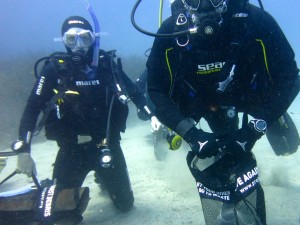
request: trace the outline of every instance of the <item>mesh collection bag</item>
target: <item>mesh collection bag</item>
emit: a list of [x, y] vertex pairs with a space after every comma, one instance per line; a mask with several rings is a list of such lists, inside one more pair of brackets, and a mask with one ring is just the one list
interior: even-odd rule
[[227, 154], [213, 160], [213, 162], [207, 167], [203, 169], [203, 164], [206, 162], [194, 156], [193, 153], [189, 153], [187, 159], [190, 170], [195, 179], [203, 210], [205, 221], [207, 225], [265, 225], [266, 221], [264, 197], [264, 192], [259, 182], [256, 161], [252, 153], [241, 155], [237, 157]]

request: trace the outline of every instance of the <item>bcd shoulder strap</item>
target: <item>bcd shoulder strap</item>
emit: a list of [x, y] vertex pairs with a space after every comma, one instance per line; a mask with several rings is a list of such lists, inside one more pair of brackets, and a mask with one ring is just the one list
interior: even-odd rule
[[[99, 55], [99, 68], [100, 72], [104, 72], [105, 74], [105, 79], [110, 87], [111, 90], [119, 96], [126, 93], [126, 88], [123, 81], [122, 76], [124, 72], [122, 66], [121, 59], [117, 57], [115, 53], [117, 51], [115, 50], [108, 51], [100, 50]], [[117, 60], [115, 61], [116, 56]]]
[[55, 67], [56, 72], [61, 84], [63, 84], [64, 85], [59, 85], [58, 91], [50, 100], [43, 111], [43, 116], [39, 121], [34, 131], [35, 136], [39, 134], [43, 127], [46, 121], [51, 110], [53, 110], [58, 99], [62, 98], [66, 91], [67, 91], [67, 87], [66, 85], [68, 82], [73, 73], [73, 68], [71, 64], [70, 56], [68, 53], [62, 52], [55, 52], [50, 55], [51, 56], [45, 57], [44, 57], [38, 60], [35, 65], [35, 69], [36, 77], [38, 78], [39, 76], [37, 72], [38, 64], [43, 61], [45, 61], [45, 65], [51, 62]]
[[70, 55], [64, 52], [55, 52], [50, 55], [45, 57], [43, 57], [36, 61], [35, 65], [34, 66], [34, 73], [36, 78], [38, 79], [40, 76], [40, 74], [38, 70], [39, 68], [40, 63], [44, 61], [44, 66], [49, 63], [51, 62], [52, 63], [55, 65], [55, 69], [57, 69], [57, 72], [62, 75], [70, 70], [71, 67], [70, 63], [71, 63], [69, 59], [70, 59]]

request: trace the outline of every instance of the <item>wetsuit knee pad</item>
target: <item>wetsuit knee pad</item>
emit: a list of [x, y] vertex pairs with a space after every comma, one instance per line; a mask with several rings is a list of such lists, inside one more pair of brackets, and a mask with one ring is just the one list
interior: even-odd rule
[[115, 207], [122, 212], [126, 212], [130, 210], [133, 206], [134, 202], [134, 197], [132, 191], [128, 192], [126, 191], [123, 193], [118, 193], [117, 195], [113, 194], [110, 194], [110, 197]]
[[[110, 197], [115, 207], [122, 212], [125, 212], [131, 209], [133, 206], [134, 201], [134, 197], [133, 192], [131, 188], [131, 184], [129, 178], [127, 174], [125, 175], [123, 171], [117, 174], [115, 170], [115, 176], [101, 176], [101, 185], [103, 185], [109, 194]], [[107, 169], [110, 170], [114, 170], [112, 169]]]

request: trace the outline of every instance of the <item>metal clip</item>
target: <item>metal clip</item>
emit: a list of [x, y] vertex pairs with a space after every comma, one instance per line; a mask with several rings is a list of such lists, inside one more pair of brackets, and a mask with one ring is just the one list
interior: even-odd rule
[[218, 82], [219, 86], [217, 89], [218, 92], [224, 92], [228, 85], [233, 79], [235, 69], [236, 65], [234, 63], [233, 65], [229, 75], [224, 81], [220, 82]]

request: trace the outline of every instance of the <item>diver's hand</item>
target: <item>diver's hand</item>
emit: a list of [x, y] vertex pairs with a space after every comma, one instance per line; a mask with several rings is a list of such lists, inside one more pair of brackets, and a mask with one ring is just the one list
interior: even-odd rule
[[253, 119], [244, 127], [236, 131], [230, 136], [228, 138], [221, 141], [220, 142], [221, 149], [233, 154], [238, 153], [236, 154], [250, 152], [253, 148], [256, 142], [266, 131], [267, 126], [265, 121], [261, 120]]
[[153, 132], [157, 132], [161, 127], [162, 125], [159, 121], [156, 116], [152, 116], [151, 119], [151, 124], [152, 130]]
[[28, 177], [31, 177], [33, 175], [37, 175], [36, 166], [34, 161], [31, 156], [29, 152], [25, 152], [23, 153], [19, 153], [18, 156], [17, 163], [17, 167], [16, 172], [18, 173], [22, 173], [27, 174]]
[[198, 157], [202, 159], [214, 156], [221, 152], [221, 150], [219, 147], [219, 145], [217, 137], [215, 134], [211, 133], [204, 132], [203, 130], [192, 127], [183, 137], [191, 147], [192, 150], [197, 156]]

